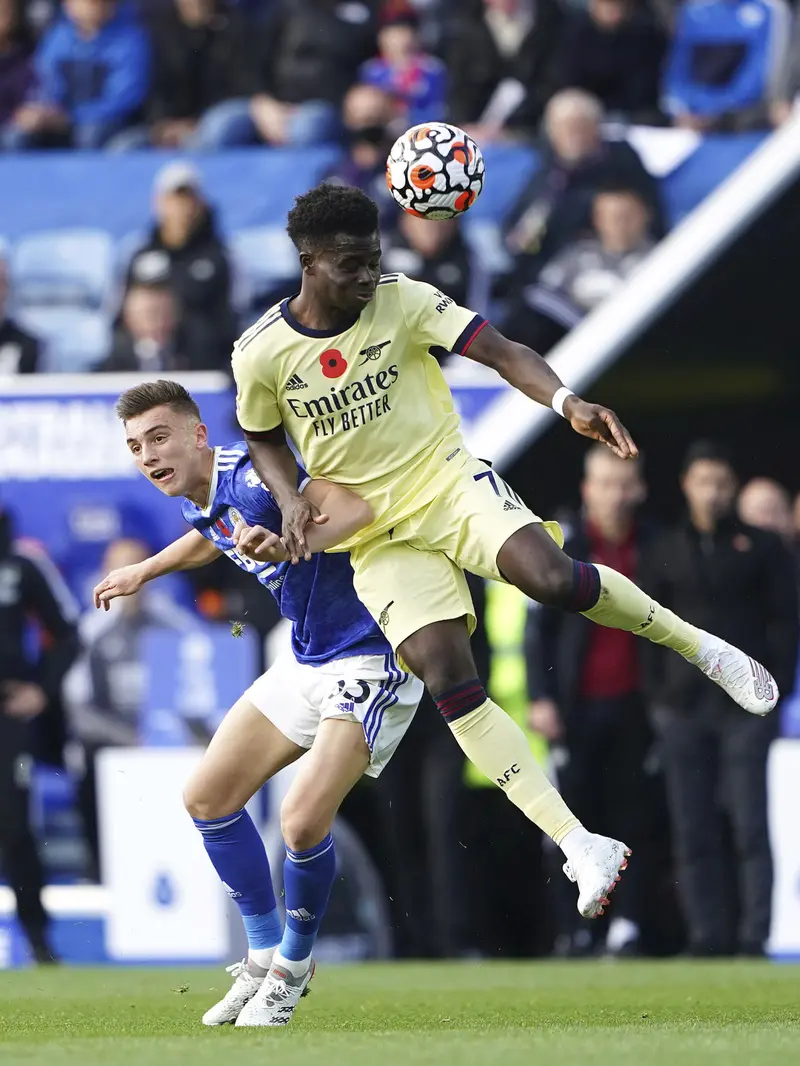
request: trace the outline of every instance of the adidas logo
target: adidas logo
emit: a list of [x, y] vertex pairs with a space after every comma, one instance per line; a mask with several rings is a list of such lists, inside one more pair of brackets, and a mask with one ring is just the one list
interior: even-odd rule
[[300, 908], [296, 909], [287, 909], [287, 915], [298, 921], [311, 921], [315, 919], [315, 914], [304, 908]]
[[504, 511], [520, 509], [518, 505], [511, 502], [511, 501], [507, 500], [504, 504]]
[[286, 385], [286, 391], [295, 391], [307, 388], [307, 383], [297, 374], [293, 374]]
[[242, 894], [241, 892], [234, 889], [225, 882], [223, 880], [222, 885], [223, 889], [228, 893], [231, 899], [236, 899], [241, 898]]

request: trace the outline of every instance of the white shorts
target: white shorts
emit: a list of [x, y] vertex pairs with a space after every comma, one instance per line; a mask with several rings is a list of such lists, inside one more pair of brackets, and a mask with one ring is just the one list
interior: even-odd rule
[[289, 739], [305, 749], [311, 748], [321, 721], [327, 718], [338, 718], [360, 722], [370, 753], [370, 764], [366, 771], [367, 776], [377, 777], [387, 764], [412, 721], [423, 692], [423, 684], [417, 677], [400, 669], [393, 654], [348, 657], [315, 666], [298, 663], [290, 651], [280, 656], [269, 670], [258, 678], [243, 695]]

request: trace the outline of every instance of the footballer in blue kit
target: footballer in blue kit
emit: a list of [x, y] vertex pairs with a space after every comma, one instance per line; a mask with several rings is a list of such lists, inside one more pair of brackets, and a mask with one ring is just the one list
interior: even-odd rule
[[[314, 972], [312, 950], [337, 869], [331, 826], [342, 800], [363, 774], [376, 777], [391, 757], [412, 720], [423, 691], [422, 682], [398, 666], [392, 650], [354, 590], [352, 569], [347, 553], [323, 554], [372, 521], [371, 507], [351, 491], [296, 470], [292, 480], [320, 513], [309, 529], [307, 558], [293, 566], [280, 539], [281, 508], [253, 470], [244, 441], [211, 448], [196, 402], [178, 382], [160, 381], [138, 385], [123, 393], [116, 406], [136, 468], [167, 496], [183, 497], [182, 514], [192, 530], [149, 559], [109, 573], [94, 589], [95, 606], [108, 609], [113, 599], [137, 592], [146, 582], [164, 574], [209, 564], [222, 552], [269, 590], [292, 625], [291, 647], [249, 687], [224, 718], [184, 792], [184, 801], [226, 891], [239, 907], [248, 938], [248, 958], [230, 968], [233, 986], [202, 1018], [205, 1025], [278, 1026], [287, 1025]], [[284, 865], [285, 927], [279, 917], [266, 850], [245, 806], [266, 780], [305, 754], [281, 807], [281, 826], [287, 854]]]

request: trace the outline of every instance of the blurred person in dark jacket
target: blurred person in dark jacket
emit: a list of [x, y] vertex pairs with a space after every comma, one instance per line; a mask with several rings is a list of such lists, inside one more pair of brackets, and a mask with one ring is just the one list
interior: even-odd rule
[[2, 134], [3, 146], [10, 151], [35, 147], [70, 146], [82, 149], [97, 149], [105, 146], [121, 131], [132, 125], [141, 112], [149, 89], [151, 60], [149, 41], [131, 6], [114, 0], [65, 0], [63, 12], [44, 33], [35, 53], [36, 83], [28, 98], [15, 112]]
[[546, 101], [555, 88], [553, 60], [563, 18], [558, 0], [462, 0], [451, 28], [451, 41], [445, 52], [449, 76], [449, 119], [460, 126], [467, 126], [481, 143], [496, 138], [505, 131], [532, 135], [539, 123]]
[[157, 174], [154, 185], [155, 223], [148, 241], [134, 253], [128, 271], [128, 285], [168, 281], [179, 301], [182, 325], [190, 332], [192, 347], [216, 347], [219, 351], [218, 366], [226, 362], [238, 331], [231, 305], [231, 276], [227, 250], [217, 227], [214, 212], [204, 196], [199, 172], [188, 162], [176, 162], [167, 165]]
[[574, 241], [555, 254], [542, 270], [535, 284], [526, 287], [516, 294], [507, 326], [509, 334], [544, 355], [590, 312], [619, 290], [650, 254], [655, 242], [650, 234], [650, 211], [638, 190], [610, 184], [595, 194], [592, 206], [593, 236]]
[[[632, 954], [638, 952], [645, 905], [652, 830], [651, 803], [645, 764], [652, 742], [644, 705], [642, 654], [644, 645], [634, 634], [593, 626], [585, 617], [532, 605], [526, 629], [526, 655], [530, 703], [528, 723], [560, 752], [558, 785], [570, 806], [606, 826], [627, 842], [638, 858], [615, 893], [606, 949], [611, 954]], [[621, 461], [602, 445], [593, 445], [586, 453], [581, 487], [582, 511], [578, 522], [569, 530], [564, 549], [575, 559], [609, 565], [635, 582], [640, 578], [639, 559], [653, 531], [637, 517], [647, 492], [639, 461]], [[577, 917], [570, 900], [558, 908], [562, 916], [557, 951], [566, 955], [586, 953], [592, 946], [592, 923]], [[553, 878], [557, 890], [561, 879]]]
[[221, 0], [174, 0], [174, 8], [163, 13], [153, 26], [154, 54], [154, 79], [147, 110], [149, 142], [158, 147], [182, 147], [213, 150], [241, 142], [238, 104], [247, 93], [246, 68], [252, 43], [252, 29], [239, 12]]
[[[766, 771], [768, 750], [778, 728], [778, 714], [759, 717], [745, 713], [716, 686], [698, 685], [691, 671], [657, 650], [648, 655], [647, 686], [662, 752], [677, 856], [677, 873], [692, 955], [762, 955], [771, 923], [772, 864], [767, 815]], [[735, 514], [737, 479], [729, 452], [712, 442], [698, 442], [690, 448], [683, 465], [681, 484], [689, 512], [684, 523], [654, 539], [644, 563], [648, 586], [658, 600], [700, 628], [710, 628], [766, 665], [782, 692], [792, 692], [798, 645], [798, 602], [792, 557], [776, 534], [744, 524]]]
[[41, 347], [39, 340], [18, 326], [6, 313], [10, 283], [8, 264], [0, 251], [0, 377], [20, 373], [36, 373]]
[[[33, 757], [43, 751], [46, 734], [63, 736], [61, 700], [61, 683], [78, 652], [75, 605], [51, 562], [41, 551], [27, 549], [13, 540], [11, 515], [0, 502], [0, 848], [3, 870], [16, 897], [17, 915], [37, 962], [54, 962], [47, 932], [48, 917], [42, 904], [43, 872], [29, 820], [29, 790]], [[32, 620], [37, 628], [38, 655], [33, 658], [29, 652], [28, 628]], [[61, 753], [44, 751], [45, 755], [60, 759]]]
[[667, 45], [667, 36], [648, 10], [637, 0], [589, 0], [585, 10], [573, 10], [567, 17], [555, 64], [557, 89], [578, 88], [591, 93], [600, 100], [607, 114], [627, 121], [648, 124], [665, 122], [659, 110], [660, 81]]
[[761, 529], [771, 531], [779, 535], [786, 545], [793, 551], [794, 539], [794, 526], [791, 495], [783, 486], [773, 479], [764, 477], [756, 477], [747, 482], [740, 491], [737, 503], [738, 516], [743, 523]]
[[539, 168], [520, 197], [506, 224], [506, 242], [508, 249], [516, 258], [515, 281], [532, 283], [543, 266], [564, 246], [591, 231], [591, 213], [595, 194], [601, 187], [614, 183], [636, 190], [649, 210], [653, 235], [658, 238], [664, 233], [664, 223], [657, 185], [632, 147], [624, 141], [604, 140], [600, 128], [603, 112], [600, 101], [583, 91], [569, 89], [556, 94], [546, 106], [545, 123], [548, 145]]
[[462, 306], [470, 306], [470, 286], [472, 267], [469, 250], [462, 236], [459, 219], [440, 221], [417, 217], [405, 211], [398, 211], [396, 230], [387, 235], [383, 255], [383, 269], [387, 272], [401, 272], [418, 281], [423, 281], [444, 292]]
[[119, 325], [115, 331], [111, 351], [108, 357], [97, 369], [101, 372], [136, 372], [148, 373], [180, 370], [187, 368], [188, 358], [179, 350], [177, 305], [174, 293], [166, 282], [132, 285], [125, 294]]
[[27, 97], [34, 84], [34, 74], [32, 62], [33, 41], [26, 22], [22, 0], [0, 0], [0, 131], [4, 127]]

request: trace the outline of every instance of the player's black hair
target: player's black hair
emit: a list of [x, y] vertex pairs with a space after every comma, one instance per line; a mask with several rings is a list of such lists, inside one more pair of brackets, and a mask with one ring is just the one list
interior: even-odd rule
[[173, 411], [193, 416], [199, 422], [201, 418], [199, 407], [189, 392], [182, 385], [174, 381], [161, 379], [154, 382], [147, 382], [131, 387], [120, 395], [115, 408], [117, 416], [125, 423], [129, 420], [157, 407], [169, 406]]
[[324, 183], [297, 197], [288, 215], [287, 232], [298, 251], [312, 251], [319, 248], [332, 238], [339, 234], [366, 239], [373, 235], [379, 227], [377, 206], [372, 199], [359, 189]]
[[706, 439], [702, 439], [692, 443], [685, 454], [681, 469], [681, 476], [685, 475], [694, 463], [702, 461], [714, 462], [727, 466], [732, 473], [736, 474], [736, 466], [732, 452], [727, 446], [717, 441]]

